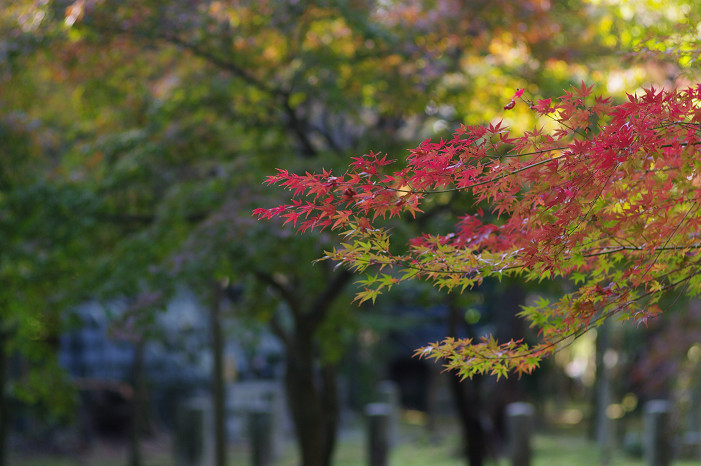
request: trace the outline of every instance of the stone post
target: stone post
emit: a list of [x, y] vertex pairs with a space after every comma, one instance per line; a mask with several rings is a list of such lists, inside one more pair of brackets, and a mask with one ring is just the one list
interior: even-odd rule
[[666, 400], [651, 400], [644, 405], [644, 452], [645, 464], [651, 466], [667, 466], [671, 463], [672, 449], [671, 443], [672, 443], [670, 420], [671, 406], [670, 402]]
[[388, 421], [389, 423], [389, 441], [390, 447], [397, 446], [399, 439], [400, 403], [400, 394], [399, 389], [396, 383], [390, 380], [380, 381], [378, 385], [378, 402], [384, 403], [388, 404], [390, 412]]
[[390, 448], [389, 435], [389, 421], [391, 410], [389, 404], [385, 403], [372, 403], [365, 406], [365, 413], [368, 425], [367, 432], [367, 438], [368, 458], [370, 466], [387, 466]]
[[508, 404], [506, 410], [506, 421], [508, 446], [508, 453], [511, 466], [530, 466], [532, 453], [530, 441], [534, 424], [534, 417], [535, 409], [530, 403], [520, 402]]
[[251, 448], [252, 462], [252, 466], [271, 466], [273, 459], [273, 414], [271, 408], [261, 406], [251, 410], [248, 414], [249, 439]]
[[192, 398], [179, 404], [176, 413], [176, 421], [174, 437], [175, 461], [176, 466], [212, 466], [211, 429], [211, 402], [205, 398]]

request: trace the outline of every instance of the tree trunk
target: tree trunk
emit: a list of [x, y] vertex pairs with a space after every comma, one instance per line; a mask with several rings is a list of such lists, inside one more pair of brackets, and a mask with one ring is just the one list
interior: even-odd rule
[[[486, 436], [480, 420], [478, 392], [476, 378], [461, 381], [457, 374], [451, 374], [450, 387], [462, 433], [462, 450], [463, 456], [469, 466], [482, 466], [486, 455]], [[460, 310], [451, 298], [449, 303], [448, 326], [449, 336], [457, 337], [459, 324], [461, 320]]]
[[[311, 342], [298, 341], [295, 350], [287, 355], [285, 380], [288, 401], [296, 433], [296, 437], [301, 458], [301, 464], [305, 466], [330, 466], [335, 443], [338, 420], [338, 398], [336, 382], [336, 366], [323, 364], [320, 371], [315, 371], [315, 357]], [[297, 336], [301, 333], [298, 328]]]
[[477, 399], [474, 392], [473, 381], [461, 381], [457, 375], [451, 375], [451, 392], [453, 396], [463, 434], [462, 451], [467, 463], [471, 466], [482, 466], [484, 462], [486, 450], [486, 437], [479, 418]]
[[[497, 294], [493, 310], [493, 320], [495, 324], [495, 337], [502, 343], [510, 340], [523, 338], [526, 334], [526, 328], [525, 321], [517, 316], [521, 305], [525, 302], [526, 294], [522, 285], [515, 279], [509, 279], [504, 281], [496, 288]], [[505, 411], [509, 404], [523, 400], [523, 380], [516, 377], [503, 378], [497, 382], [493, 377], [489, 379], [485, 379], [485, 383], [489, 384], [488, 391], [491, 402], [491, 417], [493, 425], [492, 439], [495, 444], [499, 440], [503, 441], [507, 438]]]
[[601, 454], [600, 464], [605, 465], [610, 465], [613, 446], [612, 439], [612, 423], [607, 414], [607, 408], [612, 401], [611, 372], [605, 361], [605, 353], [609, 349], [611, 340], [611, 332], [610, 323], [607, 319], [597, 330], [596, 353], [596, 383], [595, 430], [596, 440], [599, 445]]
[[144, 380], [144, 341], [141, 337], [135, 344], [135, 351], [133, 363], [133, 383], [132, 407], [130, 433], [129, 466], [142, 466], [142, 457], [140, 445], [140, 438], [142, 431], [145, 405], [144, 394], [145, 385]]
[[6, 395], [7, 391], [8, 377], [8, 356], [6, 343], [11, 333], [0, 323], [0, 466], [8, 466], [7, 452], [8, 454], [7, 444], [10, 420], [9, 403]]
[[323, 387], [322, 394], [322, 404], [325, 415], [324, 422], [326, 426], [327, 437], [324, 446], [324, 458], [326, 464], [331, 464], [331, 462], [336, 444], [336, 434], [338, 427], [340, 412], [340, 406], [338, 394], [338, 371], [336, 365], [330, 364], [323, 364], [321, 370], [321, 374]]
[[212, 369], [212, 399], [214, 430], [214, 462], [215, 466], [226, 466], [227, 462], [226, 422], [226, 408], [223, 354], [224, 348], [224, 339], [222, 325], [222, 320], [220, 303], [221, 299], [221, 292], [220, 287], [216, 284], [213, 291], [212, 301], [210, 304], [210, 324], [211, 328], [213, 364]]
[[337, 368], [335, 364], [323, 360], [318, 350], [319, 326], [328, 318], [332, 305], [352, 277], [350, 272], [344, 270], [336, 273], [330, 272], [331, 278], [321, 292], [314, 297], [309, 306], [303, 306], [300, 290], [278, 281], [271, 275], [261, 272], [256, 273], [258, 278], [278, 291], [283, 300], [287, 303], [293, 318], [293, 326], [289, 329], [284, 328], [276, 318], [271, 319], [271, 328], [284, 344], [286, 349], [285, 384], [287, 398], [303, 466], [329, 466], [333, 455], [340, 411], [337, 382]]

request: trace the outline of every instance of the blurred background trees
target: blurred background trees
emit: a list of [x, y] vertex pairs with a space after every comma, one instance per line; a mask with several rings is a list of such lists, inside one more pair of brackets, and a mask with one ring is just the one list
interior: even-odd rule
[[[209, 321], [215, 373], [224, 373], [220, 357], [226, 326], [234, 317], [240, 325], [265, 325], [284, 347], [285, 384], [303, 465], [330, 464], [339, 421], [338, 375], [345, 361], [353, 358], [360, 330], [367, 329], [366, 311], [349, 307], [350, 274], [325, 263], [310, 265], [335, 240], [325, 236], [298, 238], [287, 229], [257, 224], [249, 214], [254, 207], [278, 204], [277, 193], [260, 185], [277, 166], [297, 171], [347, 166], [348, 158], [372, 150], [396, 154], [425, 138], [447, 134], [460, 123], [475, 124], [491, 121], [518, 87], [538, 96], [559, 95], [571, 82], [590, 81], [612, 92], [632, 91], [647, 81], [671, 85], [684, 71], [695, 70], [698, 44], [688, 38], [699, 12], [692, 2], [654, 2], [473, 0], [325, 2], [177, 0], [16, 0], [0, 11], [0, 236], [2, 240], [0, 306], [0, 380], [11, 399], [50, 409], [57, 420], [74, 412], [76, 397], [57, 360], [58, 337], [77, 323], [70, 310], [89, 300], [128, 303], [113, 324], [134, 343], [158, 339], [154, 317], [182, 287], [192, 290], [210, 311], [200, 317]], [[447, 196], [418, 221], [439, 223], [466, 206]], [[505, 326], [522, 300], [501, 307], [488, 303], [481, 324]], [[0, 405], [0, 441], [7, 431], [9, 404], [6, 397]], [[218, 418], [218, 458], [225, 463], [223, 418]], [[509, 124], [525, 129], [531, 122], [516, 108]], [[382, 306], [390, 309], [417, 294], [411, 290]], [[213, 391], [222, 415], [223, 378]], [[634, 48], [645, 61], [625, 61]], [[466, 311], [458, 299], [453, 320]], [[483, 294], [504, 294], [502, 287]], [[409, 232], [417, 225], [397, 225]]]

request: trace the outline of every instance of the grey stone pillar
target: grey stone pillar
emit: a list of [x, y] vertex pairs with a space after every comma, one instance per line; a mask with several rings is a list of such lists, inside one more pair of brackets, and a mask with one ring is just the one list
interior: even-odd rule
[[665, 400], [651, 400], [644, 405], [644, 452], [645, 464], [651, 466], [667, 466], [671, 463], [672, 449], [672, 441], [670, 420], [671, 410], [671, 405], [669, 401]]
[[512, 466], [530, 466], [532, 453], [531, 444], [531, 437], [534, 424], [534, 419], [535, 409], [530, 403], [520, 402], [508, 404], [506, 410], [506, 421], [509, 459]]
[[701, 434], [697, 432], [687, 432], [681, 437], [678, 454], [680, 459], [691, 460], [697, 460], [701, 459]]
[[389, 423], [388, 429], [390, 447], [394, 447], [398, 444], [399, 438], [400, 404], [400, 394], [399, 389], [396, 383], [389, 380], [379, 382], [378, 387], [378, 402], [384, 403], [388, 404], [390, 412], [388, 421]]
[[368, 462], [369, 466], [387, 466], [390, 448], [389, 435], [389, 421], [391, 409], [387, 403], [372, 403], [365, 406], [365, 413], [367, 420], [367, 436]]
[[176, 466], [212, 466], [211, 427], [211, 402], [206, 398], [192, 398], [179, 404], [176, 413], [176, 421], [174, 437], [175, 461]]
[[273, 415], [272, 410], [268, 407], [258, 407], [248, 412], [248, 418], [249, 438], [251, 449], [252, 466], [271, 466], [273, 459]]

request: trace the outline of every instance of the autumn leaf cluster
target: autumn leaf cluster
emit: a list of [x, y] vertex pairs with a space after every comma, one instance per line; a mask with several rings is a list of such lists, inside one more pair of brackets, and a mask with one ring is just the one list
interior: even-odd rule
[[[527, 104], [543, 124], [516, 136], [502, 123], [458, 128], [450, 140], [426, 141], [410, 151], [402, 167], [393, 171], [391, 160], [374, 152], [354, 159], [346, 173], [334, 174], [329, 171], [299, 175], [281, 169], [266, 181], [292, 190], [292, 203], [253, 212], [260, 218], [282, 217], [302, 231], [330, 228], [342, 237], [340, 246], [324, 256], [367, 276], [361, 280], [357, 302], [371, 301], [400, 281], [420, 278], [446, 290], [465, 290], [480, 284], [486, 277], [521, 276], [529, 280], [568, 278], [576, 287], [555, 302], [541, 300], [520, 313], [538, 330], [540, 341], [531, 347], [522, 342], [499, 343], [488, 337], [480, 341], [447, 339], [417, 351], [419, 355], [445, 360], [447, 366], [466, 376], [485, 372], [503, 375], [511, 371], [529, 372], [561, 342], [585, 331], [612, 316], [644, 323], [662, 311], [657, 304], [664, 292], [679, 289], [695, 295], [701, 288], [699, 273], [700, 223], [699, 200], [701, 181], [699, 151], [701, 85], [675, 91], [649, 89], [618, 104], [594, 93], [583, 83], [555, 99], [527, 100], [519, 89], [504, 110]], [[402, 245], [394, 244], [389, 220], [416, 217], [430, 196], [451, 191], [473, 197], [478, 212], [459, 217], [451, 232], [426, 232]]]

